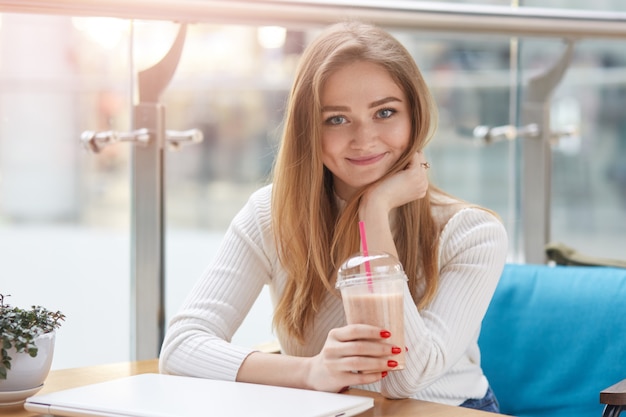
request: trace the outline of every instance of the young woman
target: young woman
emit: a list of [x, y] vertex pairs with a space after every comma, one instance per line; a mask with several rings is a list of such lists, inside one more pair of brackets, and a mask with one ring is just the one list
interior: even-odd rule
[[[507, 251], [507, 235], [500, 221], [490, 211], [462, 202], [429, 185], [423, 151], [434, 130], [435, 106], [418, 68], [407, 50], [387, 32], [361, 22], [346, 22], [328, 27], [303, 53], [291, 91], [280, 150], [274, 167], [273, 183], [255, 192], [231, 223], [214, 263], [208, 268], [170, 324], [160, 356], [161, 372], [336, 392], [350, 386], [377, 391], [390, 398], [412, 398], [497, 411], [497, 403], [481, 370], [477, 340], [482, 320], [501, 274]], [[405, 347], [387, 343], [388, 330], [366, 325], [346, 325], [341, 298], [333, 286], [338, 266], [359, 248], [358, 221], [366, 224], [369, 249], [386, 251], [401, 260], [409, 280], [405, 292]], [[269, 287], [274, 305], [274, 327], [283, 352], [278, 356], [231, 344], [231, 339], [265, 284]], [[394, 354], [406, 350], [406, 369], [393, 372]]]

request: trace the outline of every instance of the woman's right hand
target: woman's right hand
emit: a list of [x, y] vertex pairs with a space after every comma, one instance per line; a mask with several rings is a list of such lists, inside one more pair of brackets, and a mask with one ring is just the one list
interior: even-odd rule
[[[368, 384], [378, 381], [386, 375], [395, 365], [392, 356], [394, 346], [385, 341], [390, 335], [388, 331], [374, 326], [362, 324], [354, 324], [331, 330], [323, 347], [319, 354], [309, 359], [308, 366], [308, 386], [312, 389], [321, 391], [338, 392], [351, 385]], [[399, 347], [395, 347], [396, 352]]]

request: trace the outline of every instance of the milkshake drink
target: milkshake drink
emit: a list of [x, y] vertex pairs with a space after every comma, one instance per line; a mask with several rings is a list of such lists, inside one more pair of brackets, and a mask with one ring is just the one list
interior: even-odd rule
[[389, 254], [379, 252], [366, 255], [358, 254], [353, 256], [345, 262], [339, 270], [336, 285], [341, 291], [346, 318], [348, 324], [370, 324], [389, 331], [392, 336], [386, 341], [403, 349], [401, 354], [390, 354], [390, 359], [397, 361], [399, 365], [392, 370], [404, 369], [405, 363], [404, 318], [403, 308], [404, 286], [407, 279], [398, 261]]

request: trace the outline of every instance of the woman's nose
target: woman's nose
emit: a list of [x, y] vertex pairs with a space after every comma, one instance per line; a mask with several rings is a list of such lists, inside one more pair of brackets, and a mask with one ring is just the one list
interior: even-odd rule
[[373, 141], [376, 136], [376, 132], [373, 126], [363, 122], [353, 123], [352, 139], [351, 143], [354, 148], [363, 148], [369, 146]]

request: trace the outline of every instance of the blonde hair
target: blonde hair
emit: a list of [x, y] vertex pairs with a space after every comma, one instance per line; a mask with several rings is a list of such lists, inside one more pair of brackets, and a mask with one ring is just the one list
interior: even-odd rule
[[[402, 44], [387, 32], [374, 26], [358, 22], [343, 22], [329, 27], [306, 48], [298, 66], [289, 99], [281, 145], [273, 171], [272, 214], [273, 228], [280, 261], [288, 275], [288, 280], [274, 314], [274, 325], [302, 343], [306, 331], [311, 327], [327, 291], [334, 292], [335, 273], [340, 263], [359, 249], [358, 210], [360, 199], [368, 187], [361, 190], [348, 202], [344, 210], [339, 213], [333, 190], [332, 173], [323, 165], [321, 153], [321, 108], [320, 95], [325, 82], [333, 72], [345, 65], [357, 61], [371, 62], [384, 67], [393, 79], [405, 92], [412, 115], [412, 128], [410, 145], [385, 177], [402, 170], [408, 163], [414, 153], [424, 148], [435, 128], [435, 105], [427, 86], [414, 60]], [[425, 197], [398, 208], [394, 239], [400, 260], [408, 277], [411, 294], [420, 308], [426, 305], [435, 295], [438, 279], [437, 246], [439, 231], [430, 211], [430, 191]]]

